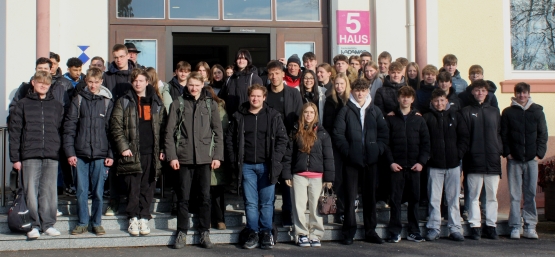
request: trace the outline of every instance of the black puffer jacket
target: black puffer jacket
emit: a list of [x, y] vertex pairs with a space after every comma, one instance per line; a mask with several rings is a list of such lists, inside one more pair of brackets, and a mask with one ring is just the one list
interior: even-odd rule
[[461, 160], [468, 147], [468, 132], [466, 126], [461, 125], [457, 112], [449, 108], [443, 111], [438, 111], [432, 106], [429, 113], [425, 113], [423, 117], [426, 122], [430, 136], [431, 151], [430, 152], [430, 158], [427, 163], [428, 166], [433, 168], [446, 169], [454, 168], [460, 165]]
[[463, 158], [463, 171], [467, 174], [477, 173], [482, 174], [497, 174], [501, 175], [501, 163], [500, 159], [503, 149], [500, 133], [500, 122], [501, 118], [498, 109], [490, 105], [488, 100], [489, 96], [487, 96], [485, 102], [480, 104], [474, 99], [471, 105], [465, 107], [460, 111], [461, 117], [461, 125], [466, 126], [469, 133], [469, 147]]
[[61, 130], [63, 115], [63, 107], [49, 91], [44, 99], [40, 99], [38, 94], [32, 92], [18, 102], [14, 109], [10, 119], [9, 134], [10, 160], [13, 163], [29, 159], [49, 159], [58, 160], [58, 155], [61, 144]]
[[503, 142], [503, 157], [507, 157], [510, 153], [513, 159], [521, 161], [528, 161], [533, 160], [536, 156], [542, 160], [546, 153], [547, 147], [548, 133], [545, 115], [543, 111], [543, 107], [534, 103], [530, 97], [526, 106], [522, 106], [514, 100], [511, 106], [504, 109], [501, 118], [501, 135]]
[[[461, 108], [461, 109], [467, 106], [472, 104], [475, 100], [474, 101], [474, 97], [472, 94], [472, 85], [469, 85], [464, 92], [459, 93], [458, 96], [460, 100]], [[486, 80], [489, 86], [488, 95], [488, 100], [487, 100], [490, 106], [494, 107], [499, 109], [498, 104], [497, 97], [496, 99], [495, 93], [497, 88], [496, 86], [492, 81]]]
[[109, 90], [105, 87], [101, 87], [100, 92], [96, 95], [90, 92], [88, 88], [84, 88], [79, 94], [81, 97], [81, 102], [79, 107], [79, 97], [74, 98], [67, 114], [65, 117], [64, 128], [63, 146], [67, 157], [75, 156], [81, 158], [94, 159], [109, 158], [113, 158], [109, 137], [109, 124], [113, 106], [112, 96]]
[[[264, 103], [264, 108], [259, 112], [266, 112], [268, 122], [267, 126], [268, 130], [266, 136], [266, 147], [265, 151], [266, 156], [266, 160], [269, 160], [268, 167], [269, 171], [270, 181], [273, 184], [277, 183], [278, 179], [282, 172], [283, 167], [282, 162], [289, 139], [286, 132], [280, 113]], [[229, 154], [228, 160], [238, 166], [238, 185], [242, 185], [242, 169], [245, 150], [244, 148], [245, 142], [244, 129], [244, 116], [249, 113], [250, 102], [244, 102], [235, 113], [226, 133], [225, 140], [226, 153]]]
[[[110, 134], [113, 139], [113, 143], [112, 147], [116, 162], [117, 174], [120, 175], [138, 173], [142, 173], [140, 159], [141, 155], [140, 150], [139, 123], [140, 123], [138, 109], [138, 96], [133, 90], [129, 90], [125, 95], [116, 100], [110, 121]], [[156, 177], [159, 177], [161, 173], [161, 163], [159, 157], [160, 152], [164, 152], [162, 148], [164, 144], [164, 124], [166, 117], [166, 112], [162, 101], [157, 95], [151, 85], [148, 85], [146, 89], [146, 98], [151, 98], [151, 116], [154, 146], [153, 153], [153, 165], [156, 171]], [[133, 156], [125, 157], [120, 154], [127, 150], [131, 150]]]
[[388, 74], [383, 81], [383, 86], [376, 91], [375, 99], [371, 99], [377, 107], [379, 107], [384, 116], [388, 114], [388, 113], [393, 112], [399, 108], [398, 101], [398, 90], [407, 83], [403, 82], [397, 84], [390, 81], [390, 78]]
[[257, 84], [264, 85], [263, 81], [258, 75], [257, 68], [251, 65], [242, 71], [237, 71], [230, 77], [228, 79], [224, 87], [219, 92], [218, 96], [225, 101], [226, 105], [226, 110], [229, 115], [233, 115], [238, 109], [241, 104], [248, 101], [248, 97], [247, 90], [250, 85]]
[[396, 163], [405, 169], [409, 169], [417, 163], [425, 165], [430, 155], [430, 135], [425, 121], [421, 116], [417, 116], [415, 110], [412, 110], [405, 119], [402, 112], [399, 109], [395, 111], [395, 116], [386, 116], [386, 120], [389, 130], [389, 146], [386, 151], [386, 157], [389, 164]]
[[423, 80], [420, 83], [420, 88], [416, 90], [416, 98], [413, 104], [415, 108], [419, 113], [424, 114], [430, 111], [430, 103], [431, 97], [433, 90], [437, 88], [437, 83], [433, 85], [426, 84]]
[[172, 99], [172, 102], [178, 99], [179, 96], [182, 95], [183, 86], [180, 84], [179, 83], [178, 78], [174, 76], [169, 82], [168, 81], [170, 95]]
[[327, 131], [323, 127], [319, 126], [315, 128], [308, 128], [317, 130], [317, 137], [311, 150], [310, 153], [300, 152], [300, 141], [296, 138], [296, 133], [299, 129], [296, 123], [293, 130], [294, 135], [294, 141], [290, 141], [283, 168], [282, 178], [286, 180], [288, 179], [292, 179], [292, 175], [297, 173], [306, 171], [323, 173], [323, 182], [333, 182], [335, 178], [335, 174], [334, 159], [331, 138]]
[[52, 85], [57, 84], [62, 86], [66, 91], [71, 101], [71, 99], [74, 94], [74, 88], [72, 82], [66, 78], [64, 76], [62, 73], [61, 68], [58, 68], [55, 75], [52, 75]]
[[458, 112], [461, 108], [462, 110], [461, 102], [460, 104], [460, 99], [457, 94], [454, 88], [452, 86], [450, 89], [449, 87], [449, 92], [447, 96], [447, 98], [449, 102], [450, 107], [448, 108], [452, 111]]
[[340, 111], [345, 105], [340, 97], [337, 98], [338, 102], [336, 103], [331, 95], [326, 98], [326, 101], [324, 107], [324, 119], [323, 126], [329, 133], [329, 131], [333, 132], [335, 121], [337, 116]]
[[132, 88], [131, 83], [131, 75], [132, 71], [135, 67], [135, 64], [130, 60], [128, 60], [128, 70], [119, 70], [114, 61], [110, 64], [107, 71], [103, 75], [103, 85], [111, 91], [114, 101], [116, 101], [122, 96], [126, 94], [126, 92]]
[[344, 161], [355, 167], [362, 168], [377, 163], [380, 156], [386, 151], [389, 140], [389, 131], [387, 125], [380, 109], [371, 104], [365, 109], [364, 128], [362, 127], [361, 120], [360, 109], [352, 101], [348, 101], [345, 107], [343, 107], [337, 116], [334, 127], [333, 134], [335, 145], [341, 154]]

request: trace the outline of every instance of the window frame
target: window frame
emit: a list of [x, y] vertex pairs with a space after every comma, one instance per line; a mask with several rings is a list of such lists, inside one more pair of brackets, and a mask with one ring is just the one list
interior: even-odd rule
[[169, 20], [203, 20], [218, 21], [222, 19], [222, 12], [221, 12], [223, 8], [222, 2], [221, 0], [217, 0], [218, 11], [217, 12], [217, 18], [213, 19], [209, 19], [191, 18], [172, 18], [171, 15], [171, 1], [173, 0], [166, 0], [164, 1], [168, 3], [167, 6], [167, 15]]
[[[162, 9], [163, 9], [163, 17], [161, 18], [145, 18], [127, 17], [119, 17], [118, 14], [118, 2], [121, 0], [116, 0], [115, 3], [115, 15], [116, 19], [129, 20], [165, 20], [166, 18], [166, 4], [168, 0], [163, 0], [163, 3], [164, 5]], [[169, 13], [168, 14], [169, 16]]]
[[[158, 39], [150, 38], [124, 38], [123, 42], [126, 43], [128, 42], [126, 41], [154, 41], [155, 43], [155, 61], [154, 59], [155, 64], [153, 68], [156, 68], [154, 69], [158, 70], [158, 65], [159, 55], [158, 57], [159, 44]], [[144, 64], [139, 63], [139, 64], [144, 65]], [[143, 52], [143, 50], [140, 51]], [[144, 66], [147, 67], [149, 66]], [[137, 61], [138, 63], [138, 60]]]
[[275, 21], [282, 22], [321, 22], [322, 18], [321, 16], [322, 12], [321, 13], [322, 1], [320, 0], [318, 0], [318, 20], [285, 20], [287, 19], [282, 20], [278, 19], [278, 12], [277, 7], [278, 3], [276, 2], [279, 0], [274, 0], [272, 1], [273, 5], [273, 9]]

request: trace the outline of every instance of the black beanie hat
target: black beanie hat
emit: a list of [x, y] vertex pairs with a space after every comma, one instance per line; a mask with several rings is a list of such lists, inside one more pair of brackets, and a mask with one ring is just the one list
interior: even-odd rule
[[293, 54], [287, 61], [287, 65], [292, 62], [297, 63], [299, 66], [300, 68], [301, 64], [301, 61], [297, 54]]

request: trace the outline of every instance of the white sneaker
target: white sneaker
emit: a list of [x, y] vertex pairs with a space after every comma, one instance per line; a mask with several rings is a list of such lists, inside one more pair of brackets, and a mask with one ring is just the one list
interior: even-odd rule
[[140, 235], [139, 234], [139, 223], [136, 217], [129, 219], [129, 224], [128, 231], [131, 235], [136, 236]]
[[49, 236], [60, 236], [61, 234], [56, 228], [52, 227], [51, 227], [47, 229], [44, 233]]
[[61, 211], [57, 210], [57, 212], [56, 216], [58, 217], [63, 215], [63, 213]]
[[148, 220], [146, 219], [141, 219], [139, 220], [139, 224], [140, 234], [142, 235], [146, 235], [150, 234], [150, 229], [148, 225]]
[[512, 229], [510, 236], [511, 239], [520, 239], [520, 229], [515, 227], [515, 228]]
[[523, 237], [531, 239], [538, 239], [539, 237], [535, 229], [525, 229], [523, 235]]
[[29, 232], [27, 234], [28, 239], [38, 239], [40, 237], [40, 233], [38, 229], [36, 228], [34, 228]]

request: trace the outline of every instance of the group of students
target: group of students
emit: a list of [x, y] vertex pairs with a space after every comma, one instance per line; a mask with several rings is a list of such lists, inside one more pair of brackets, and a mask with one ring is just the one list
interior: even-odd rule
[[[400, 57], [393, 63], [390, 53], [382, 52], [375, 64], [370, 53], [349, 57], [338, 55], [333, 58], [333, 65], [318, 62], [314, 53], [303, 54], [303, 68], [299, 56], [271, 61], [260, 70], [253, 65], [248, 50], [238, 50], [233, 65], [225, 68], [201, 62], [191, 72], [191, 65], [183, 61], [177, 63], [174, 78], [167, 83], [161, 82], [153, 68], [141, 68], [129, 55], [129, 48], [118, 43], [112, 50], [113, 60], [107, 71], [91, 66], [84, 76], [69, 78], [78, 83], [65, 84], [51, 75], [52, 61], [47, 58], [37, 60], [36, 72], [29, 84], [22, 85], [11, 104], [9, 121], [10, 157], [15, 169], [22, 171], [33, 228], [26, 236], [31, 239], [40, 237], [40, 231], [52, 236], [61, 235], [55, 228], [57, 202], [55, 181], [59, 164], [67, 163], [75, 169], [79, 222], [71, 234], [87, 233], [89, 224], [98, 236], [106, 233], [101, 225], [104, 181], [110, 177], [110, 203], [106, 215], [117, 214], [120, 194], [128, 198], [126, 211], [129, 221], [128, 232], [134, 236], [149, 234], [150, 207], [158, 179], [163, 169], [170, 175], [177, 200], [176, 250], [184, 247], [189, 226], [190, 208], [197, 208], [201, 246], [211, 249], [210, 228], [216, 216], [217, 229], [225, 229], [223, 189], [217, 187], [226, 176], [232, 177], [230, 184], [244, 196], [246, 225], [240, 236], [242, 246], [247, 249], [257, 248], [271, 249], [275, 243], [274, 208], [276, 185], [280, 184], [283, 198], [282, 223], [294, 226], [296, 244], [303, 247], [319, 247], [324, 233], [323, 218], [316, 207], [323, 188], [333, 188], [338, 194], [338, 216], [342, 216], [344, 244], [352, 244], [357, 228], [356, 213], [359, 191], [362, 197], [365, 240], [374, 243], [401, 241], [401, 204], [408, 201], [408, 240], [419, 242], [439, 239], [443, 202], [447, 207], [449, 239], [463, 241], [459, 202], [461, 172], [464, 171], [464, 193], [472, 239], [480, 239], [481, 234], [496, 240], [497, 189], [501, 173], [500, 155], [506, 157], [511, 201], [509, 224], [512, 228], [511, 238], [520, 238], [521, 220], [520, 200], [524, 195], [524, 237], [536, 238], [537, 215], [534, 198], [537, 179], [537, 158], [544, 158], [548, 134], [542, 107], [530, 99], [530, 86], [523, 82], [516, 84], [511, 105], [500, 114], [494, 94], [495, 84], [483, 79], [483, 69], [477, 64], [470, 68], [470, 85], [460, 78], [455, 55], [445, 56], [442, 70], [428, 64], [420, 71], [417, 64]], [[388, 202], [391, 207], [388, 236], [385, 241], [375, 232], [377, 200]], [[425, 238], [420, 235], [418, 211], [421, 200], [428, 200], [429, 214]], [[486, 227], [482, 229], [480, 200], [485, 207]], [[92, 208], [89, 216], [87, 193], [92, 192]], [[310, 213], [307, 220], [305, 214], [307, 206]]]

